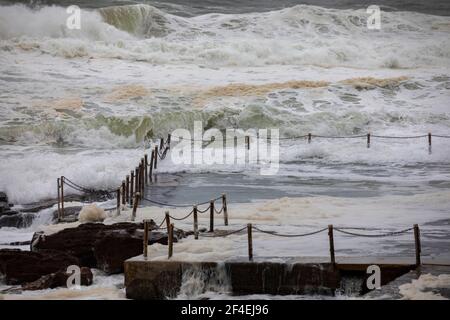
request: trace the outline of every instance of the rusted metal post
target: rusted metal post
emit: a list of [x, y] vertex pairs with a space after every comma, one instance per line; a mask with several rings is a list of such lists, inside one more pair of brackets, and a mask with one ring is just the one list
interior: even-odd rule
[[119, 188], [118, 187], [116, 196], [117, 198], [117, 215], [120, 215], [120, 210], [121, 200], [120, 198], [121, 188]]
[[248, 251], [249, 261], [252, 261], [253, 259], [253, 255], [252, 238], [252, 224], [247, 224], [248, 242]]
[[126, 177], [126, 188], [125, 192], [126, 196], [126, 203], [130, 203], [130, 177], [128, 174]]
[[330, 253], [331, 263], [334, 264], [335, 264], [335, 257], [334, 242], [333, 229], [333, 225], [328, 225], [329, 244], [330, 248]]
[[155, 146], [154, 151], [155, 156], [154, 159], [154, 169], [157, 169], [158, 151], [158, 146]]
[[154, 155], [154, 150], [152, 150], [150, 162], [150, 167], [149, 165], [150, 169], [149, 174], [150, 182], [152, 182], [152, 176], [154, 163], [154, 159], [155, 153]]
[[171, 137], [171, 134], [168, 134], [167, 141], [167, 146], [170, 150]]
[[371, 139], [371, 135], [369, 132], [367, 135], [367, 148], [370, 148]]
[[223, 211], [224, 218], [224, 222], [225, 226], [228, 226], [228, 220], [227, 203], [226, 194], [222, 194]]
[[132, 221], [135, 221], [137, 209], [140, 197], [140, 193], [136, 191], [133, 205], [132, 216]]
[[130, 175], [131, 176], [130, 183], [130, 205], [133, 205], [134, 191], [134, 182], [135, 184], [134, 179], [135, 179], [134, 176], [134, 172], [135, 171], [131, 170]]
[[149, 230], [149, 222], [148, 220], [144, 220], [144, 229], [143, 246], [143, 254], [144, 258], [147, 258], [148, 254], [148, 248]]
[[248, 151], [250, 148], [250, 137], [249, 136], [245, 136], [245, 140], [247, 148]]
[[122, 204], [125, 205], [126, 203], [126, 183], [124, 179], [122, 182]]
[[198, 219], [197, 206], [194, 206], [193, 209], [194, 225], [194, 232], [195, 240], [198, 240]]
[[429, 154], [432, 154], [432, 134], [430, 133], [428, 133], [428, 148]]
[[311, 143], [312, 138], [312, 134], [310, 133], [308, 133], [308, 143]]
[[174, 228], [174, 224], [170, 224], [169, 226], [168, 235], [168, 259], [170, 259], [172, 257], [173, 253], [173, 238]]
[[165, 217], [167, 232], [169, 232], [170, 222], [170, 216], [169, 211], [166, 211], [165, 213]]
[[144, 166], [145, 170], [144, 168], [145, 176], [145, 183], [148, 184], [148, 156], [146, 153], [144, 156]]
[[60, 183], [61, 201], [61, 215], [60, 219], [62, 220], [63, 219], [65, 214], [64, 205], [64, 188], [65, 178], [66, 177], [62, 176], [60, 178]]
[[61, 197], [60, 190], [61, 186], [60, 188], [61, 183], [60, 182], [60, 178], [57, 178], [57, 192], [58, 208], [58, 221], [62, 220], [61, 219]]
[[165, 148], [164, 147], [164, 138], [162, 138], [160, 139], [160, 143], [159, 147], [161, 152], [163, 153]]
[[214, 232], [214, 211], [215, 209], [214, 204], [214, 200], [211, 200], [210, 203], [210, 228], [209, 232]]
[[418, 224], [414, 224], [414, 230], [415, 246], [416, 264], [418, 266], [422, 265], [421, 264], [421, 249], [420, 234], [420, 230]]

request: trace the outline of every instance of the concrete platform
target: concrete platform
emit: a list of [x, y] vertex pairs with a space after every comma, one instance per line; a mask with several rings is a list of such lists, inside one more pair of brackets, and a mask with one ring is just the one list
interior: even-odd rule
[[332, 265], [327, 257], [295, 257], [289, 258], [259, 257], [250, 263], [246, 257], [240, 257], [222, 262], [207, 261], [201, 262], [176, 261], [174, 257], [170, 260], [152, 261], [147, 260], [142, 256], [138, 256], [125, 261], [125, 284], [127, 297], [133, 299], [162, 299], [175, 297], [178, 293], [182, 284], [183, 274], [194, 271], [202, 273], [204, 281], [209, 281], [220, 274], [226, 277], [230, 288], [230, 294], [236, 295], [253, 294], [275, 294], [279, 295], [298, 294], [314, 294], [333, 295], [337, 289], [342, 288], [346, 279], [358, 279], [356, 291], [360, 294], [368, 293], [365, 280], [370, 275], [366, 273], [368, 265], [377, 264], [381, 270], [381, 284], [385, 285], [416, 268], [414, 258], [368, 257], [358, 258], [336, 257], [336, 264]]

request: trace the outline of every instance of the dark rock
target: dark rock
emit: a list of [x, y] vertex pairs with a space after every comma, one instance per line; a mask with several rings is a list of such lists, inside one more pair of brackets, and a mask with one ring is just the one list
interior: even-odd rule
[[32, 223], [35, 217], [35, 215], [31, 213], [15, 213], [17, 214], [8, 215], [4, 215], [0, 216], [0, 228], [3, 227], [7, 227], [24, 228], [29, 227]]
[[[37, 202], [23, 205], [21, 211], [24, 212], [30, 212], [35, 213], [40, 211], [51, 207], [58, 203], [58, 199], [46, 199], [48, 200], [44, 200]], [[83, 197], [79, 195], [65, 195], [65, 201], [77, 201], [81, 202]]]
[[[142, 253], [143, 247], [143, 224], [125, 222], [111, 225], [105, 225], [101, 223], [90, 223], [82, 224], [75, 228], [69, 228], [53, 234], [45, 235], [42, 233], [34, 233], [31, 245], [31, 250], [38, 252], [49, 249], [62, 251], [79, 258], [81, 266], [94, 267], [98, 268], [110, 274], [123, 272], [123, 262], [127, 259]], [[153, 231], [149, 244], [156, 242], [167, 243], [167, 235], [163, 236], [153, 236]], [[149, 229], [155, 229], [157, 225], [153, 221]]]
[[[64, 197], [65, 202], [90, 202], [88, 203], [94, 202], [105, 201], [111, 198], [105, 191], [98, 191], [88, 194], [80, 194], [82, 195], [74, 194], [69, 195], [65, 194]], [[23, 205], [21, 211], [24, 212], [38, 212], [44, 209], [50, 208], [51, 207], [58, 203], [58, 199], [48, 199], [37, 202]], [[69, 208], [64, 208], [67, 209]]]
[[15, 246], [20, 246], [29, 245], [31, 244], [31, 240], [27, 240], [29, 241], [20, 241], [7, 243], [3, 243], [0, 245]]
[[[67, 280], [71, 274], [67, 273], [63, 271], [57, 271], [59, 272], [49, 274], [42, 277], [35, 281], [28, 283], [22, 285], [22, 290], [37, 290], [52, 289], [58, 287], [67, 287]], [[81, 270], [80, 277], [80, 284], [83, 286], [88, 286], [92, 284], [93, 280], [93, 275], [90, 269], [91, 268], [83, 267], [79, 269]]]
[[3, 202], [8, 203], [8, 198], [6, 193], [4, 192], [0, 192], [0, 202]]
[[14, 215], [19, 213], [18, 211], [10, 210], [8, 206], [8, 210], [3, 210], [0, 214], [0, 216], [8, 215], [9, 216]]
[[[64, 220], [68, 221], [72, 220], [73, 221], [77, 221], [78, 219], [79, 212], [81, 211], [82, 207], [83, 206], [74, 206], [72, 207], [65, 207], [64, 210]], [[53, 221], [57, 221], [58, 217], [58, 210], [55, 210], [53, 213]]]
[[17, 249], [2, 249], [0, 252], [0, 273], [4, 275], [6, 284], [13, 285], [34, 281], [45, 275], [68, 269], [67, 268], [69, 265], [79, 265], [79, 260], [75, 257], [67, 253], [63, 252], [48, 250], [43, 250], [39, 252], [22, 251]]
[[94, 244], [94, 254], [97, 264], [97, 268], [98, 268], [109, 274], [119, 273], [123, 273], [123, 265], [124, 261], [132, 257], [142, 254], [143, 248], [143, 238], [138, 236], [137, 234], [124, 234], [121, 232], [112, 231], [104, 234], [102, 238], [97, 240]]

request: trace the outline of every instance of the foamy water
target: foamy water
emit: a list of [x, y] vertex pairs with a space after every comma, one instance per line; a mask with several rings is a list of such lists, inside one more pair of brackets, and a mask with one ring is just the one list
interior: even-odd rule
[[[311, 132], [318, 135], [354, 135], [365, 134], [401, 136], [436, 134], [450, 135], [450, 36], [450, 17], [431, 15], [438, 7], [432, 3], [420, 13], [404, 8], [382, 11], [381, 30], [367, 30], [365, 8], [337, 3], [333, 9], [290, 3], [282, 8], [267, 4], [257, 10], [250, 4], [228, 8], [226, 4], [190, 6], [177, 4], [158, 4], [158, 8], [145, 4], [111, 7], [108, 2], [92, 5], [82, 2], [82, 30], [68, 30], [65, 26], [67, 14], [63, 6], [28, 7], [21, 5], [0, 5], [0, 191], [6, 191], [12, 203], [23, 204], [56, 197], [56, 178], [63, 175], [89, 188], [115, 189], [148, 149], [150, 142], [179, 128], [193, 129], [194, 121], [202, 121], [205, 128], [280, 128], [280, 137], [295, 137]], [[158, 173], [177, 177], [171, 186], [157, 185], [151, 195], [164, 202], [188, 203], [211, 198], [224, 191], [230, 195], [230, 230], [250, 222], [286, 233], [299, 233], [332, 224], [344, 226], [371, 226], [385, 230], [400, 229], [419, 222], [429, 236], [424, 242], [425, 254], [432, 256], [448, 255], [448, 220], [450, 177], [450, 139], [435, 138], [429, 155], [427, 138], [400, 140], [372, 139], [371, 148], [366, 148], [365, 139], [337, 140], [314, 139], [310, 145], [304, 140], [282, 140], [280, 148], [280, 167], [277, 176], [261, 179], [259, 165], [174, 165], [169, 156], [159, 164]], [[175, 245], [175, 257], [182, 259], [227, 259], [231, 256], [246, 255], [245, 234], [222, 239], [183, 240]], [[412, 255], [411, 236], [405, 235], [392, 242], [382, 240], [376, 244], [343, 236], [335, 240], [343, 255]], [[318, 235], [309, 247], [291, 239], [286, 243], [262, 234], [256, 234], [255, 254], [272, 251], [276, 259], [294, 255], [327, 255], [326, 237]], [[58, 230], [51, 225], [52, 208], [40, 212], [31, 227], [26, 229], [4, 228], [0, 229], [0, 243], [29, 240], [33, 232], [44, 228]], [[139, 210], [139, 218], [150, 217], [159, 221], [164, 210], [153, 208]], [[167, 247], [156, 245], [149, 250], [154, 259], [164, 258]], [[129, 211], [119, 218], [107, 218], [108, 223], [127, 219]], [[207, 295], [209, 288], [203, 288], [193, 296]], [[186, 284], [185, 296], [192, 296], [192, 288]], [[190, 229], [190, 224], [181, 223], [179, 227]]]

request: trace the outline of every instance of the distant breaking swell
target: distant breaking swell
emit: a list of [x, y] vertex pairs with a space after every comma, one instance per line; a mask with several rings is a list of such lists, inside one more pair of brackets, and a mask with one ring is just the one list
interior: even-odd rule
[[295, 65], [314, 65], [328, 67], [339, 66], [363, 68], [411, 68], [433, 66], [450, 66], [450, 17], [435, 16], [409, 12], [383, 12], [382, 30], [374, 31], [368, 30], [366, 25], [367, 13], [363, 10], [338, 10], [302, 5], [273, 12], [242, 14], [210, 14], [188, 18], [168, 14], [149, 5], [141, 4], [101, 8], [95, 11], [83, 11], [81, 31], [65, 29], [67, 14], [64, 7], [48, 6], [36, 10], [20, 5], [2, 6], [0, 12], [0, 51], [22, 51], [37, 50], [47, 54], [69, 58], [86, 57], [139, 60], [159, 64], [184, 64], [188, 63], [215, 66], [253, 66], [282, 64]]

